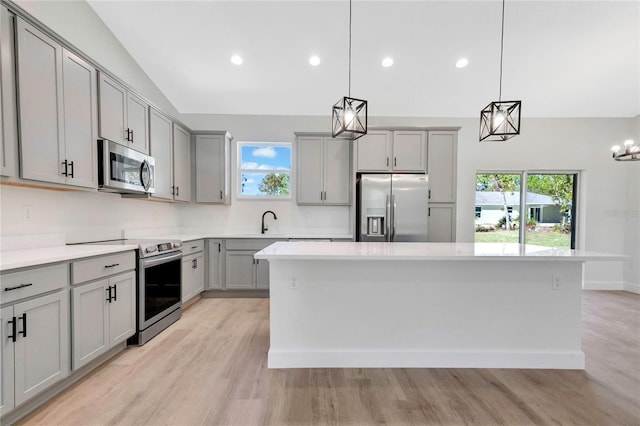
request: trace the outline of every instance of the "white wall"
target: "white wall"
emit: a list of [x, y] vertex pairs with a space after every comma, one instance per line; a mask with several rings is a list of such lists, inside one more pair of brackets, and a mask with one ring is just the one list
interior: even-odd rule
[[67, 243], [122, 238], [122, 230], [127, 229], [166, 227], [177, 227], [179, 220], [179, 205], [135, 199], [123, 199], [116, 194], [76, 191], [58, 191], [1, 185], [0, 190], [1, 213], [0, 218], [1, 236], [49, 234], [64, 234]]
[[12, 2], [17, 5], [95, 61], [116, 76], [126, 82], [137, 91], [161, 109], [179, 119], [179, 114], [176, 109], [152, 81], [96, 14], [86, 1], [52, 1], [18, 0]]

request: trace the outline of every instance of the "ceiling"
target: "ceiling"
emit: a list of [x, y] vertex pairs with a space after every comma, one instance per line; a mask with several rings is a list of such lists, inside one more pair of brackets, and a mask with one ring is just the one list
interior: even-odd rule
[[[180, 113], [288, 115], [329, 115], [333, 104], [348, 92], [348, 1], [89, 1], [90, 5]], [[476, 117], [486, 104], [499, 98], [501, 1], [357, 1], [353, 2], [352, 82], [351, 96], [369, 100], [369, 116]], [[506, 2], [502, 99], [523, 101], [522, 117], [633, 117], [640, 114], [640, 1], [528, 1], [510, 0]], [[469, 59], [469, 66], [458, 70], [454, 65], [461, 56]], [[312, 54], [320, 56], [321, 64], [315, 68], [307, 62]], [[380, 65], [385, 56], [393, 57], [394, 65], [386, 69]], [[240, 54], [245, 62], [240, 66], [230, 63], [233, 54]]]

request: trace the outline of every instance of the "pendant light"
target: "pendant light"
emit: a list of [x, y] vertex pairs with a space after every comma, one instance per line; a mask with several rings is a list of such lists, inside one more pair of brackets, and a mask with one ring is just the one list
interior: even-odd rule
[[624, 148], [621, 153], [621, 147], [617, 145], [612, 147], [613, 155], [613, 159], [617, 161], [640, 161], [640, 144], [634, 144], [634, 140], [626, 140], [624, 143]]
[[332, 136], [335, 138], [345, 138], [355, 140], [367, 133], [367, 100], [351, 98], [351, 60], [352, 8], [352, 1], [349, 0], [349, 64], [348, 87], [348, 95], [340, 99], [332, 108]]
[[502, 101], [502, 81], [504, 36], [504, 20], [505, 0], [502, 1], [502, 21], [501, 40], [500, 63], [500, 83], [499, 100], [496, 102], [492, 102], [481, 111], [480, 122], [480, 142], [487, 141], [505, 141], [515, 136], [520, 134], [520, 123], [521, 101]]

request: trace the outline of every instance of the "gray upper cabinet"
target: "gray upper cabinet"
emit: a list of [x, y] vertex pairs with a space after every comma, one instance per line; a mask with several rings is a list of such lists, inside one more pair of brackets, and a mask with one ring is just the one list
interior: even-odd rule
[[375, 130], [356, 140], [357, 160], [357, 172], [415, 172], [422, 173], [426, 172], [427, 148], [425, 132], [412, 130], [402, 131], [389, 131]]
[[428, 138], [429, 152], [428, 163], [430, 194], [430, 202], [456, 203], [456, 197], [457, 154], [457, 131], [428, 131]]
[[96, 70], [89, 64], [29, 24], [18, 18], [17, 23], [19, 115], [21, 124], [20, 131], [21, 148], [20, 157], [22, 178], [93, 188], [97, 188], [96, 140], [97, 136], [96, 91]]
[[191, 147], [190, 134], [182, 127], [174, 123], [173, 130], [173, 152], [174, 200], [178, 201], [191, 202]]
[[148, 105], [140, 98], [129, 91], [123, 86], [103, 73], [99, 73], [99, 94], [100, 106], [99, 119], [100, 137], [104, 138], [144, 153], [149, 154], [148, 109]]
[[350, 140], [340, 139], [334, 139], [322, 136], [297, 136], [297, 204], [326, 205], [350, 205], [351, 179], [351, 159]]
[[203, 203], [214, 203], [229, 204], [231, 200], [230, 189], [230, 147], [231, 137], [228, 132], [219, 132], [217, 133], [196, 135], [195, 139], [196, 195], [196, 202]]
[[172, 120], [154, 108], [150, 108], [149, 118], [150, 128], [150, 154], [155, 160], [155, 185], [156, 193], [151, 196], [154, 198], [173, 200], [174, 195], [173, 186], [173, 124]]
[[392, 171], [415, 172], [421, 173], [426, 171], [427, 151], [425, 131], [393, 131], [393, 158], [391, 166]]
[[369, 131], [366, 135], [360, 138], [355, 141], [355, 146], [357, 153], [357, 171], [362, 172], [385, 172], [390, 171], [390, 161], [392, 153], [392, 135], [390, 131]]
[[5, 176], [16, 176], [17, 162], [16, 156], [17, 148], [17, 118], [15, 68], [14, 45], [14, 20], [8, 11], [4, 6], [0, 6], [0, 175]]

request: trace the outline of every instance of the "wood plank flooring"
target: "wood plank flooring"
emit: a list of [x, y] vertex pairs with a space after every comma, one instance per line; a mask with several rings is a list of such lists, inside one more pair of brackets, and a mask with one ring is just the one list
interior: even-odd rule
[[583, 348], [586, 354], [586, 370], [416, 369], [318, 369], [268, 370], [266, 356], [269, 344], [269, 299], [204, 299], [187, 310], [181, 320], [143, 347], [128, 349], [23, 420], [24, 425], [353, 425], [379, 424], [400, 425], [520, 425], [539, 424], [572, 425], [640, 425], [640, 296], [626, 292], [584, 291], [583, 296]]

